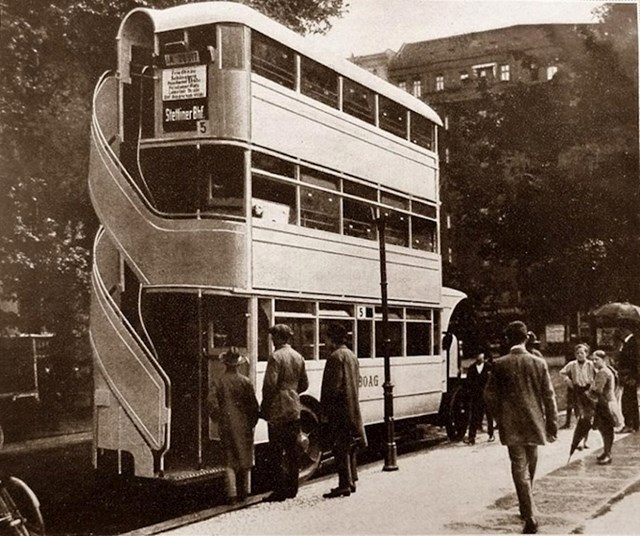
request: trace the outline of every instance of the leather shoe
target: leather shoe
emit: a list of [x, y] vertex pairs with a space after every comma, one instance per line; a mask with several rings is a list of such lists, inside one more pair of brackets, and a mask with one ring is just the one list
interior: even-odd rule
[[598, 460], [597, 463], [601, 465], [608, 465], [612, 463], [612, 458], [608, 455]]
[[534, 534], [538, 532], [538, 525], [537, 521], [533, 518], [528, 518], [525, 522], [524, 524], [522, 533], [525, 534]]
[[568, 429], [570, 428], [570, 424], [566, 423], [564, 425], [559, 428], [562, 429]]
[[468, 438], [463, 440], [464, 443], [470, 445], [474, 445], [475, 443], [475, 438]]
[[326, 498], [347, 497], [350, 496], [351, 492], [351, 488], [335, 488], [330, 491], [330, 492], [323, 494], [323, 497]]
[[597, 461], [599, 461], [603, 459], [607, 456], [605, 453], [600, 454], [602, 455], [597, 456]]
[[352, 484], [351, 483], [350, 488], [351, 493], [355, 493], [357, 488], [356, 489], [356, 484]]
[[631, 433], [635, 431], [630, 427], [626, 426], [625, 426], [624, 427], [616, 432], [621, 434], [624, 433]]
[[488, 438], [488, 442], [493, 442], [495, 441], [495, 437], [494, 435], [490, 435]]

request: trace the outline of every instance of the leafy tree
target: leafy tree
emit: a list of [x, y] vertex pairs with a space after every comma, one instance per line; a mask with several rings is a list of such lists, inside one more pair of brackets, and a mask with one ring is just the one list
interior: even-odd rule
[[443, 196], [459, 216], [459, 237], [475, 255], [456, 276], [461, 283], [471, 284], [470, 294], [488, 310], [502, 289], [516, 291], [534, 323], [562, 320], [578, 311], [584, 312], [605, 301], [619, 299], [640, 300], [637, 278], [640, 272], [638, 150], [637, 30], [633, 5], [612, 5], [602, 10], [603, 24], [595, 30], [574, 35], [563, 70], [551, 82], [533, 85], [519, 85], [500, 93], [485, 92], [479, 101], [462, 112], [451, 141], [452, 164], [447, 167]]
[[[2, 59], [0, 66], [0, 130], [2, 137], [0, 156], [0, 177], [3, 193], [0, 199], [0, 294], [4, 300], [17, 300], [20, 315], [0, 314], [0, 331], [15, 327], [24, 332], [36, 332], [46, 329], [64, 337], [72, 337], [86, 332], [88, 315], [91, 247], [97, 224], [87, 193], [86, 171], [88, 166], [90, 110], [94, 83], [100, 74], [116, 65], [116, 35], [122, 16], [135, 7], [168, 7], [186, 2], [169, 0], [0, 0], [0, 48]], [[246, 0], [248, 4], [301, 33], [325, 32], [330, 26], [330, 19], [341, 15], [345, 7], [343, 0]]]

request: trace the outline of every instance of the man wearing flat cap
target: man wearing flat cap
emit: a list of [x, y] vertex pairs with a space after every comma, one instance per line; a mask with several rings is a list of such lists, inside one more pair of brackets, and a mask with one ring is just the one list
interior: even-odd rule
[[278, 502], [297, 496], [299, 472], [297, 439], [300, 429], [301, 404], [299, 395], [309, 387], [304, 358], [290, 346], [293, 332], [287, 324], [277, 324], [269, 329], [275, 349], [268, 361], [263, 384], [261, 414], [268, 423], [269, 441], [273, 455], [274, 471], [273, 493], [265, 500]]

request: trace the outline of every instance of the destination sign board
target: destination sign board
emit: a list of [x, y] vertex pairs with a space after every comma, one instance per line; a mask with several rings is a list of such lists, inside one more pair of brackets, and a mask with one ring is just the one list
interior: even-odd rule
[[166, 66], [170, 67], [187, 65], [201, 62], [200, 61], [199, 53], [196, 49], [192, 51], [164, 54], [164, 61]]
[[193, 65], [162, 70], [162, 101], [169, 101], [193, 99], [206, 97], [207, 91], [206, 65]]

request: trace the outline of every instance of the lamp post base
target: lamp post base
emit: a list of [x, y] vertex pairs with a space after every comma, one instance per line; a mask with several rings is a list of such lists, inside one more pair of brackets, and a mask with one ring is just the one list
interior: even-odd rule
[[397, 455], [396, 442], [386, 444], [385, 460], [383, 468], [383, 471], [389, 472], [398, 470], [397, 459]]

